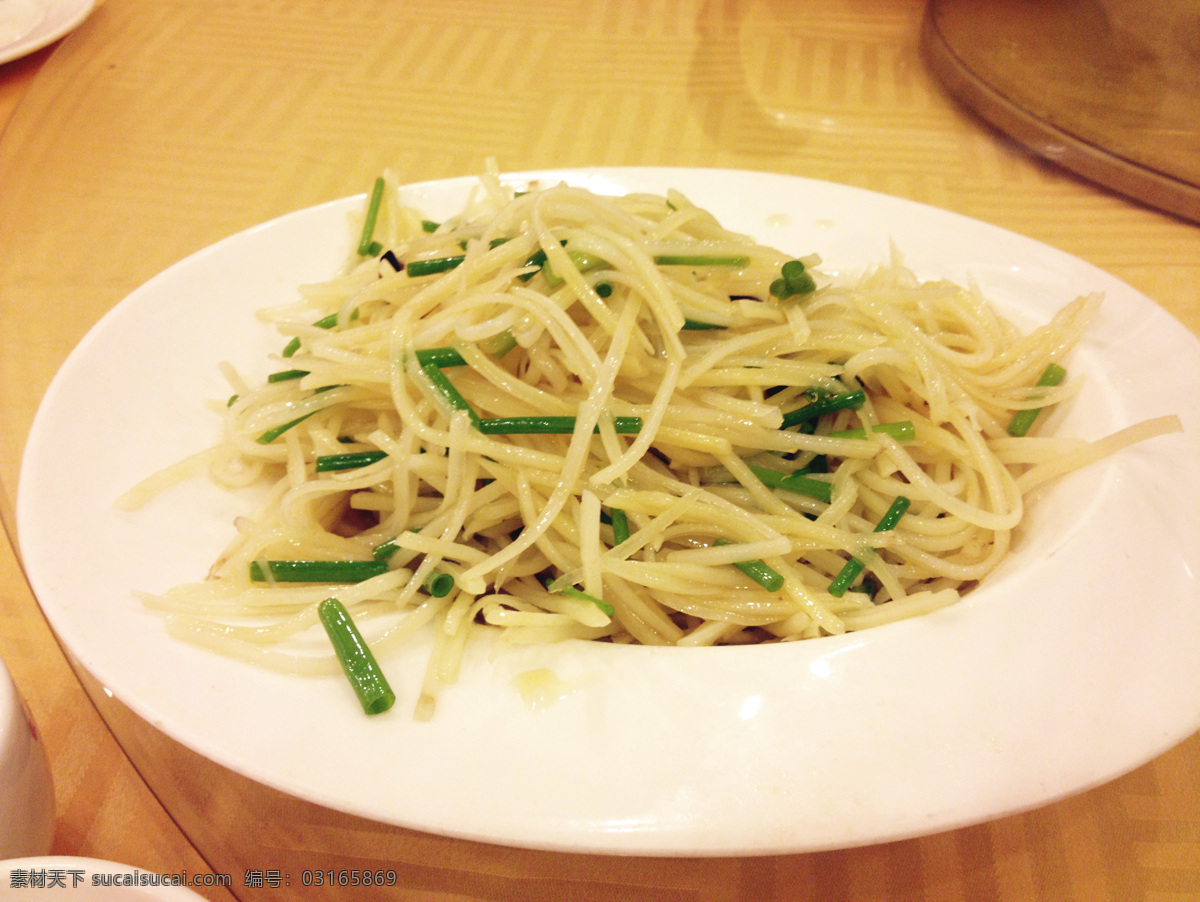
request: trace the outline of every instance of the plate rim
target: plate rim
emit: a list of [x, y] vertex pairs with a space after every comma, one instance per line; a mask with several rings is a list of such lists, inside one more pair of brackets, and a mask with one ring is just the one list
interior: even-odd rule
[[0, 65], [19, 59], [47, 46], [70, 32], [81, 24], [96, 7], [96, 0], [46, 0], [45, 12], [34, 28], [5, 45], [0, 46]]
[[[1071, 257], [1063, 252], [1037, 241], [950, 211], [941, 210], [915, 201], [879, 194], [866, 189], [769, 172], [710, 168], [650, 167], [586, 167], [578, 169], [547, 169], [505, 174], [504, 178], [511, 180], [559, 177], [577, 178], [586, 175], [615, 179], [644, 177], [665, 179], [673, 174], [688, 173], [697, 178], [748, 177], [752, 179], [781, 180], [794, 180], [811, 185], [819, 185], [836, 192], [850, 191], [856, 197], [873, 197], [886, 205], [900, 204], [902, 209], [918, 209], [938, 219], [949, 217], [948, 222], [965, 221], [991, 232], [1008, 234], [1017, 241], [1046, 248], [1056, 256]], [[445, 829], [437, 829], [433, 832], [513, 845], [526, 845], [533, 848], [547, 848], [559, 851], [584, 851], [608, 853], [665, 854], [769, 854], [792, 851], [812, 851], [822, 848], [837, 848], [889, 840], [923, 833], [912, 833], [910, 829], [890, 834], [884, 833], [857, 837], [857, 841], [837, 841], [832, 845], [824, 846], [810, 842], [798, 848], [790, 846], [785, 842], [772, 845], [761, 842], [742, 845], [728, 843], [719, 848], [711, 844], [680, 844], [669, 839], [664, 843], [612, 842], [613, 834], [603, 831], [599, 833], [584, 831], [589, 838], [585, 839], [580, 835], [553, 842], [539, 842], [525, 843], [510, 837], [472, 831], [458, 833]], [[81, 349], [93, 340], [93, 333], [98, 334], [98, 328], [111, 317], [120, 317], [118, 311], [132, 298], [141, 296], [142, 291], [150, 291], [160, 278], [191, 261], [203, 261], [205, 257], [220, 254], [221, 250], [244, 239], [248, 235], [278, 226], [283, 220], [296, 221], [324, 210], [331, 215], [335, 211], [350, 207], [361, 199], [361, 194], [347, 198], [342, 198], [286, 214], [225, 238], [181, 260], [134, 291], [97, 323], [80, 344]], [[317, 800], [310, 794], [296, 793], [296, 787], [272, 782], [269, 775], [246, 774], [260, 781], [294, 795], [354, 813], [363, 813], [345, 807], [336, 799]], [[462, 176], [451, 179], [439, 179], [415, 183], [405, 188], [417, 194], [424, 190], [442, 190], [451, 183], [466, 187], [476, 181], [470, 176]], [[999, 814], [988, 814], [988, 818], [1012, 813], [1049, 802], [1068, 794], [1081, 791], [1119, 774], [1110, 773], [1102, 779], [1074, 786], [1066, 791], [1046, 797], [1023, 807], [1013, 807]], [[18, 538], [25, 532], [21, 527], [26, 520], [30, 502], [26, 503], [26, 467], [23, 462], [18, 491]], [[978, 818], [944, 816], [938, 823], [936, 830], [949, 829], [969, 823], [977, 822]], [[35, 444], [34, 437], [40, 433], [41, 408], [31, 429], [25, 453]], [[1192, 730], [1169, 741], [1160, 737], [1160, 745], [1155, 755], [1191, 733], [1200, 723], [1198, 718]], [[1115, 278], [1080, 259], [1070, 258], [1116, 282]], [[427, 825], [406, 823], [390, 819], [384, 821], [421, 829], [430, 829]], [[60, 378], [57, 374], [43, 406], [52, 402], [53, 391]], [[1124, 288], [1151, 304], [1154, 303], [1128, 285]], [[657, 835], [659, 839], [681, 834], [660, 831]], [[30, 582], [32, 587], [41, 574], [35, 574], [31, 567]], [[74, 350], [60, 372], [66, 371], [71, 359], [77, 354]], [[194, 743], [185, 741], [185, 745], [207, 754]], [[845, 641], [839, 644], [852, 646], [857, 643], [858, 639]], [[228, 762], [214, 755], [207, 755], [229, 767]], [[697, 201], [702, 206], [709, 206], [698, 196]], [[140, 716], [146, 716], [143, 710], [135, 708]], [[368, 814], [372, 819], [381, 820], [377, 815]], [[1179, 324], [1168, 315], [1167, 321]], [[42, 605], [41, 594], [34, 589]], [[1130, 767], [1140, 764], [1140, 760], [1132, 763]], [[167, 728], [168, 735], [177, 735]], [[1195, 339], [1185, 328], [1185, 334]], [[86, 666], [86, 657], [80, 657]], [[247, 771], [234, 767], [240, 773]], [[128, 705], [130, 700], [121, 698]]]

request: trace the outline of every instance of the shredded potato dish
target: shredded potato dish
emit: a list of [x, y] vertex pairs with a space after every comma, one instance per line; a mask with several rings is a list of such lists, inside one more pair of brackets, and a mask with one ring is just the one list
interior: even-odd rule
[[224, 486], [272, 485], [264, 507], [242, 520], [206, 579], [144, 600], [165, 613], [173, 635], [267, 666], [303, 673], [353, 672], [352, 651], [300, 641], [337, 615], [367, 658], [389, 652], [420, 629], [433, 630], [434, 649], [415, 713], [429, 717], [439, 687], [451, 681], [473, 630], [501, 630], [500, 643], [574, 639], [684, 646], [802, 640], [873, 627], [953, 604], [1006, 556], [1030, 490], [1059, 474], [1179, 425], [1174, 418], [1145, 422], [1097, 442], [1038, 436], [1034, 416], [1078, 392], [1080, 379], [1065, 379], [1065, 362], [1101, 303], [1098, 295], [1080, 297], [1030, 334], [1021, 334], [975, 288], [915, 278], [896, 258], [845, 284], [825, 278], [815, 257], [793, 257], [723, 228], [712, 215], [676, 192], [606, 197], [562, 184], [514, 188], [487, 174], [460, 215], [435, 224], [404, 204], [391, 173], [378, 181], [358, 224], [362, 240], [341, 275], [301, 289], [296, 303], [259, 312], [282, 333], [276, 372], [257, 385], [222, 363], [235, 396], [214, 404], [225, 424], [219, 445], [134, 489], [121, 503], [133, 507], [172, 480], [204, 468]]

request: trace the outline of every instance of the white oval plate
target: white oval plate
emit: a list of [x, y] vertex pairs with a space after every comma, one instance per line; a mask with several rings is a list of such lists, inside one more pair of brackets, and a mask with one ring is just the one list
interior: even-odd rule
[[64, 36], [86, 19], [93, 9], [94, 0], [0, 0], [0, 64], [14, 60], [33, 52]]
[[[120, 700], [175, 739], [237, 772], [304, 799], [376, 820], [443, 834], [535, 848], [614, 853], [693, 855], [783, 853], [851, 846], [931, 833], [1020, 811], [1105, 782], [1161, 753], [1200, 727], [1200, 485], [1200, 341], [1149, 299], [1093, 266], [1032, 240], [944, 211], [848, 187], [764, 173], [670, 169], [611, 169], [538, 173], [605, 191], [680, 189], [732, 227], [793, 253], [821, 253], [827, 271], [851, 273], [886, 260], [893, 240], [919, 275], [977, 281], [1012, 318], [1032, 328], [1081, 292], [1104, 291], [1108, 302], [1070, 367], [1088, 379], [1084, 393], [1050, 424], [1061, 433], [1091, 438], [1146, 417], [1177, 412], [1186, 427], [1062, 480], [1038, 500], [1014, 552], [998, 572], [961, 604], [926, 617], [844, 637], [762, 647], [685, 650], [574, 643], [507, 650], [490, 661], [486, 642], [471, 647], [459, 684], [442, 694], [432, 723], [410, 719], [425, 660], [424, 640], [383, 662], [399, 698], [386, 716], [364, 717], [343, 679], [291, 679], [175, 642], [131, 594], [201, 579], [250, 503], [197, 480], [177, 487], [134, 514], [115, 511], [111, 501], [147, 474], [211, 443], [219, 425], [200, 401], [228, 393], [215, 365], [229, 359], [252, 376], [266, 374], [281, 339], [251, 316], [257, 308], [293, 300], [296, 285], [330, 277], [352, 244], [346, 215], [362, 202], [352, 198], [296, 213], [227, 239], [173, 266], [117, 305], [75, 349], [47, 393], [28, 440], [19, 492], [18, 531], [31, 585], [58, 635], [89, 671]], [[411, 186], [408, 200], [434, 219], [457, 211], [474, 179]], [[518, 673], [547, 667], [564, 683], [563, 697], [536, 711], [513, 686]]]

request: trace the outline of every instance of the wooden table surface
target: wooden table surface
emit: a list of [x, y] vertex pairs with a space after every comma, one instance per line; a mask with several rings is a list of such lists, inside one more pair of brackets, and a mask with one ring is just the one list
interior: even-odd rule
[[[88, 327], [131, 289], [181, 257], [227, 234], [283, 212], [359, 191], [385, 165], [417, 180], [473, 173], [493, 154], [506, 170], [585, 165], [726, 166], [806, 175], [912, 198], [1024, 233], [1098, 265], [1141, 290], [1200, 335], [1200, 228], [1098, 187], [1031, 155], [955, 104], [925, 67], [917, 45], [923, 9], [920, 0], [680, 0], [670, 3], [544, 1], [535, 11], [516, 2], [412, 2], [108, 0], [63, 43], [1, 67], [0, 73], [0, 389], [0, 509], [10, 530], [20, 450], [44, 386]], [[457, 899], [1141, 900], [1171, 902], [1200, 898], [1200, 734], [1108, 785], [1031, 812], [932, 836], [858, 849], [766, 858], [684, 860], [563, 855], [505, 849], [382, 827], [286, 798], [213, 765], [144, 724], [71, 666], [45, 623], [7, 541], [0, 550], [0, 649], [43, 734], [57, 786], [55, 853], [112, 859], [162, 873], [230, 874], [230, 888], [197, 888], [209, 900], [340, 898], [314, 889], [247, 885], [247, 872], [389, 863], [400, 873], [402, 888], [354, 898]]]

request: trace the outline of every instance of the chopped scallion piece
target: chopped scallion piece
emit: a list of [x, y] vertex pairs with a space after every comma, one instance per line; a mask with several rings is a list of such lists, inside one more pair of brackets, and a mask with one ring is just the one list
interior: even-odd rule
[[422, 370], [438, 392], [453, 409], [467, 411], [472, 423], [479, 427], [480, 419], [476, 412], [454, 386], [449, 379], [437, 365], [431, 363], [422, 365]]
[[877, 525], [874, 532], [885, 532], [894, 529], [903, 515], [907, 510], [912, 502], [906, 496], [897, 496]]
[[424, 581], [424, 587], [433, 597], [442, 598], [448, 595], [454, 588], [456, 584], [455, 578], [452, 575], [440, 570], [433, 570]]
[[481, 347], [488, 353], [497, 358], [502, 358], [518, 344], [516, 337], [510, 330], [505, 330], [492, 337], [481, 342]]
[[[465, 365], [465, 360], [458, 351], [451, 347], [443, 346], [426, 349], [422, 349], [415, 352], [418, 361], [421, 365], [432, 364], [438, 367], [460, 366]], [[508, 329], [480, 343], [483, 350], [500, 359], [516, 346], [517, 342], [515, 337]]]
[[[314, 322], [312, 325], [317, 328], [328, 329], [334, 328], [338, 322], [338, 314], [334, 313], [326, 316]], [[301, 343], [299, 336], [292, 338], [282, 352], [283, 358], [288, 358], [292, 356], [299, 350]], [[356, 309], [352, 314], [352, 318], [357, 318], [358, 312]]]
[[684, 320], [683, 330], [717, 330], [726, 329], [727, 326], [719, 324], [699, 321], [688, 318]]
[[386, 452], [380, 450], [368, 451], [339, 454], [323, 455], [317, 457], [315, 463], [316, 472], [328, 472], [359, 468], [376, 462], [386, 457]]
[[[591, 256], [583, 252], [577, 251], [569, 251], [568, 256], [577, 270], [582, 273], [608, 267], [608, 263], [600, 258]], [[549, 287], [556, 288], [564, 282], [563, 278], [553, 271], [548, 262], [543, 264], [542, 271], [544, 279]]]
[[429, 220], [422, 220], [421, 226], [423, 231], [426, 233], [435, 233], [440, 226], [440, 223]]
[[257, 443], [262, 444], [268, 444], [272, 442], [290, 429], [317, 413], [319, 411], [313, 411], [295, 419], [275, 427], [265, 432], [256, 439]]
[[465, 361], [456, 349], [446, 346], [417, 350], [415, 354], [418, 361], [422, 366], [431, 365], [438, 367], [457, 366], [465, 365]]
[[338, 321], [338, 313], [333, 313], [314, 322], [312, 326], [324, 329], [330, 329], [336, 326]]
[[[313, 327], [329, 330], [334, 328], [338, 325], [339, 317], [338, 313], [332, 313], [312, 323]], [[290, 357], [299, 349], [301, 342], [299, 336], [293, 338], [285, 348], [281, 356]], [[360, 312], [356, 309], [350, 313], [350, 320], [357, 320]]]
[[[540, 269], [545, 266], [547, 260], [547, 256], [544, 250], [539, 248], [524, 263], [524, 267], [537, 267]], [[522, 281], [528, 281], [536, 275], [536, 271], [530, 271], [517, 277]], [[560, 245], [566, 245], [566, 240], [561, 240]]]
[[[398, 536], [394, 538], [374, 547], [372, 553], [373, 558], [378, 561], [388, 561], [400, 548]], [[421, 532], [420, 528], [416, 528], [408, 531], [416, 533]]]
[[811, 459], [809, 463], [800, 470], [794, 472], [815, 474], [820, 473], [829, 473], [828, 458], [824, 455], [817, 455]]
[[785, 473], [767, 468], [750, 465], [751, 470], [766, 486], [808, 496], [827, 503], [832, 501], [832, 483], [807, 476], [804, 472]]
[[623, 510], [619, 509], [613, 508], [610, 513], [615, 544], [619, 545], [630, 538], [630, 533], [627, 514]]
[[615, 615], [615, 609], [612, 605], [571, 586], [564, 586], [555, 591], [558, 593], [580, 601], [585, 601], [593, 604], [608, 616], [611, 617]]
[[[530, 256], [524, 263], [525, 267], [536, 267], [541, 268], [545, 263], [547, 258], [544, 250], [539, 249]], [[518, 278], [522, 281], [529, 281], [537, 272], [528, 272], [521, 274]]]
[[372, 240], [385, 185], [384, 179], [380, 176], [375, 181], [369, 202], [358, 247], [358, 254], [364, 256], [373, 256], [382, 250], [382, 246]]
[[361, 635], [344, 605], [335, 598], [329, 598], [318, 604], [318, 615], [345, 673], [353, 688], [365, 713], [369, 715], [380, 714], [391, 708], [395, 700], [395, 695], [369, 647]]
[[[852, 557], [844, 566], [828, 588], [829, 593], [837, 597], [844, 595], [854, 581], [865, 568], [865, 564], [857, 558]], [[875, 527], [874, 532], [880, 533], [893, 530], [910, 505], [910, 499], [898, 495]]]
[[849, 589], [851, 584], [865, 568], [865, 564], [857, 558], [851, 557], [828, 587], [828, 593], [836, 597], [842, 597]]
[[789, 412], [783, 416], [783, 423], [780, 428], [784, 429], [811, 421], [825, 414], [838, 410], [851, 408], [856, 409], [864, 404], [866, 399], [866, 393], [861, 390], [837, 394], [827, 395], [814, 401], [806, 406]]
[[[732, 564], [743, 573], [769, 591], [774, 592], [778, 591], [784, 586], [784, 577], [779, 573], [760, 560], [737, 561]], [[729, 540], [719, 539], [713, 543], [718, 546], [732, 544]]]
[[[871, 426], [871, 432], [888, 435], [898, 441], [911, 441], [915, 435], [915, 427], [912, 421], [898, 421]], [[830, 433], [828, 437], [864, 440], [869, 436], [865, 428], [860, 428]]]
[[260, 561], [252, 561], [249, 568], [250, 580], [258, 582], [268, 581], [268, 573], [271, 582], [357, 583], [388, 572], [386, 561], [340, 560], [333, 561], [311, 560], [268, 560], [265, 572]]
[[372, 551], [373, 558], [378, 561], [387, 561], [399, 550], [399, 546], [394, 538], [374, 547]]
[[292, 369], [276, 372], [268, 375], [267, 379], [268, 383], [276, 383], [298, 379], [309, 374], [308, 370]]
[[[1015, 437], [1025, 436], [1043, 408], [1033, 408], [1016, 411], [1008, 427], [1009, 434]], [[1061, 384], [1066, 375], [1066, 371], [1061, 365], [1052, 362], [1046, 367], [1037, 383], [1037, 387], [1049, 387]]]
[[751, 259], [747, 256], [737, 255], [697, 255], [674, 254], [670, 255], [657, 255], [653, 258], [656, 265], [665, 266], [702, 266], [743, 267], [749, 265]]
[[455, 256], [412, 261], [406, 264], [406, 270], [409, 276], [417, 277], [441, 273], [451, 270], [462, 264], [466, 255], [457, 255]]
[[[520, 416], [518, 417], [488, 418], [479, 419], [476, 424], [480, 430], [486, 434], [570, 434], [575, 430], [576, 418], [571, 416]], [[641, 417], [613, 417], [614, 430], [620, 434], [635, 434], [641, 431], [642, 421]], [[592, 432], [599, 433], [598, 425]]]

